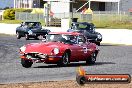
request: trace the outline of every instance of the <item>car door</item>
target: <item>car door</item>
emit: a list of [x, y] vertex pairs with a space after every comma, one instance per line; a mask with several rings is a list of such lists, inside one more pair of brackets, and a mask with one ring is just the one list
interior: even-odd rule
[[69, 48], [71, 51], [70, 61], [79, 61], [79, 58], [83, 57], [82, 56], [82, 51], [83, 53], [82, 48], [78, 43], [77, 37], [79, 36], [77, 36], [69, 35], [68, 41], [69, 43]]
[[27, 23], [25, 22], [23, 22], [19, 28], [19, 33], [24, 36], [27, 28]]
[[25, 25], [21, 28], [21, 32], [25, 37], [25, 35], [28, 31], [27, 25]]
[[81, 61], [85, 60], [90, 54], [89, 55], [90, 51], [89, 53], [90, 47], [89, 49], [90, 44], [89, 46], [90, 43], [87, 43], [87, 42], [86, 38], [82, 35], [81, 34], [78, 38], [78, 44], [82, 50], [81, 54], [82, 54], [80, 58], [78, 59]]
[[80, 61], [80, 57], [81, 58], [85, 57], [83, 55], [83, 50], [82, 46], [81, 46], [78, 44], [74, 44], [70, 46], [71, 52], [70, 62], [71, 61]]
[[85, 60], [88, 52], [88, 50], [85, 37], [82, 35], [81, 35], [77, 37], [77, 43], [73, 45], [72, 44], [71, 50], [72, 50], [71, 55], [72, 59], [71, 57], [72, 60], [81, 61]]
[[20, 30], [20, 32], [24, 37], [26, 32], [27, 33], [28, 26], [28, 22], [25, 22], [21, 25]]

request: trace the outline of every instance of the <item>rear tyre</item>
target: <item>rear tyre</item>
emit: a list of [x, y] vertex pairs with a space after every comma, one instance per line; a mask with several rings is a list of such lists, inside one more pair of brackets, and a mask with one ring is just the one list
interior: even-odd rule
[[95, 64], [96, 59], [97, 55], [97, 53], [96, 52], [92, 53], [92, 54], [88, 59], [87, 57], [86, 64]]
[[27, 34], [25, 34], [25, 39], [28, 40], [29, 40], [29, 35]]
[[100, 42], [96, 42], [96, 45], [100, 46]]
[[20, 39], [21, 37], [18, 31], [16, 34], [17, 39]]
[[39, 40], [38, 36], [35, 36], [35, 40]]
[[56, 64], [59, 66], [64, 66], [68, 65], [69, 61], [69, 55], [66, 51], [66, 53], [64, 53], [62, 58], [59, 62], [59, 63]]
[[28, 68], [30, 68], [32, 66], [33, 62], [29, 60], [27, 60], [21, 59], [21, 63], [23, 67]]

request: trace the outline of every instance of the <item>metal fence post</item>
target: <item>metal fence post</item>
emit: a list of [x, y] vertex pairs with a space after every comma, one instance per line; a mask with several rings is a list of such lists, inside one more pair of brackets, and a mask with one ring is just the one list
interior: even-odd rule
[[99, 12], [99, 25], [100, 23], [100, 10]]

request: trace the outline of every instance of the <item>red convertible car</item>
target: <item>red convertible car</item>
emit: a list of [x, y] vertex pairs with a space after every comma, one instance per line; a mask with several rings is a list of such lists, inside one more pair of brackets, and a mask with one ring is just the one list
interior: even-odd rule
[[97, 44], [91, 43], [87, 40], [83, 34], [75, 32], [50, 32], [46, 37], [46, 41], [44, 42], [45, 41], [38, 43], [33, 43], [25, 45], [20, 48], [20, 54], [21, 62], [22, 66], [28, 68], [32, 66], [33, 62], [43, 62], [49, 64], [56, 64], [60, 66], [65, 66], [71, 62], [86, 61], [86, 63], [90, 64], [94, 64], [96, 60], [96, 56], [97, 56], [99, 50], [96, 45]]

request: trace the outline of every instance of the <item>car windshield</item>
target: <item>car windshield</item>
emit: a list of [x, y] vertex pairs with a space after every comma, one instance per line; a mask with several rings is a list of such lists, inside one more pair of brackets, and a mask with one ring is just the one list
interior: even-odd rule
[[21, 25], [26, 26], [29, 28], [41, 28], [42, 27], [40, 22], [25, 22]]
[[92, 26], [92, 25], [84, 23], [75, 23], [77, 24], [73, 24], [72, 28], [76, 30], [93, 30], [95, 28], [93, 27]]
[[46, 41], [49, 42], [61, 42], [71, 44], [76, 44], [77, 42], [77, 36], [72, 35], [58, 34], [49, 34], [48, 36], [47, 34]]

